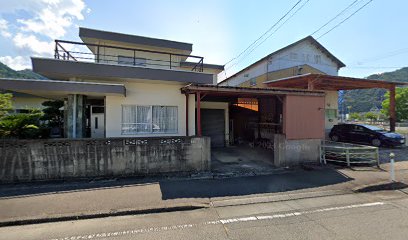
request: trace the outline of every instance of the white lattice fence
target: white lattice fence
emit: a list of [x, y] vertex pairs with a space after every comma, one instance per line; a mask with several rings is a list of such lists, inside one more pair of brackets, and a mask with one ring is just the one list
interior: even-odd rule
[[321, 145], [321, 152], [320, 161], [325, 164], [329, 161], [334, 162], [338, 162], [345, 163], [349, 166], [357, 164], [374, 164], [379, 165], [379, 152], [378, 147], [368, 146], [355, 144], [343, 143], [327, 141], [323, 141]]

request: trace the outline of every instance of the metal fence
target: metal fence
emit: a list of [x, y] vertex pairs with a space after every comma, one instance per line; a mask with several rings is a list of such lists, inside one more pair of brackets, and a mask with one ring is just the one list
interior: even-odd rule
[[320, 162], [326, 164], [329, 162], [336, 162], [345, 163], [349, 166], [359, 164], [364, 164], [379, 165], [379, 151], [378, 147], [346, 143], [327, 141], [322, 141], [320, 153]]
[[[200, 56], [173, 53], [141, 49], [89, 43], [60, 40], [55, 40], [55, 46], [54, 55], [55, 59], [71, 61], [90, 62], [125, 65], [129, 65], [141, 67], [145, 67], [169, 69], [178, 69], [182, 67], [190, 68], [191, 71], [199, 72], [203, 72], [204, 58]], [[186, 63], [190, 65], [182, 65]]]

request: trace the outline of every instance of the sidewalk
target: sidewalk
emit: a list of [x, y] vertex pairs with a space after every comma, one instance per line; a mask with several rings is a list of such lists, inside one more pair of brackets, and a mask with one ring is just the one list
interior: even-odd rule
[[[0, 226], [53, 221], [112, 216], [119, 215], [179, 210], [215, 206], [224, 206], [230, 204], [247, 204], [256, 201], [283, 201], [287, 199], [302, 198], [349, 193], [367, 186], [389, 182], [388, 164], [382, 166], [385, 170], [373, 168], [337, 169], [330, 167], [317, 167], [307, 170], [298, 169], [270, 175], [213, 179], [188, 179], [151, 181], [147, 183], [141, 183], [141, 179], [122, 179], [111, 181], [41, 184], [2, 185], [0, 193]], [[397, 180], [408, 183], [408, 162], [398, 162], [396, 172]]]

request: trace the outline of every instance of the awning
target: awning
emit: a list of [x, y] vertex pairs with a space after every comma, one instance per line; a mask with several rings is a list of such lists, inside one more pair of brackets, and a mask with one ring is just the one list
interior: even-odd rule
[[70, 94], [80, 94], [90, 96], [126, 96], [126, 87], [122, 84], [108, 84], [104, 83], [82, 82], [69, 81], [51, 80], [22, 79], [21, 79], [0, 78], [0, 89], [5, 90], [30, 94], [32, 95], [50, 98], [62, 98]]
[[335, 91], [340, 90], [364, 89], [377, 88], [384, 88], [389, 89], [396, 86], [401, 85], [408, 85], [408, 83], [392, 81], [375, 80], [360, 78], [356, 78], [339, 76], [335, 76], [320, 74], [306, 74], [263, 82], [269, 87], [292, 88], [298, 89], [321, 90], [331, 90]]

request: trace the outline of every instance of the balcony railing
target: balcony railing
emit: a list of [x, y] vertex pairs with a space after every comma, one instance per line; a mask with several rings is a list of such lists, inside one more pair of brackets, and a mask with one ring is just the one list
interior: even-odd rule
[[[92, 62], [103, 63], [127, 65], [142, 67], [146, 67], [166, 69], [184, 69], [199, 72], [203, 72], [203, 57], [198, 56], [147, 50], [122, 47], [89, 43], [77, 42], [61, 40], [55, 40], [55, 51], [54, 55], [55, 59], [60, 59], [70, 61]], [[183, 67], [183, 62], [187, 62], [187, 59], [190, 67], [193, 62], [193, 68], [187, 68], [185, 64]]]

